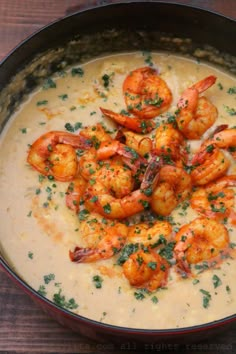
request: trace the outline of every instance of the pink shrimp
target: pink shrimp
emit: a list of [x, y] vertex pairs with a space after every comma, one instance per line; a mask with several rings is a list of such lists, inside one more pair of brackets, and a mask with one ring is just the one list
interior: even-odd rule
[[75, 148], [87, 148], [91, 145], [90, 142], [79, 135], [75, 135], [67, 132], [59, 131], [51, 131], [46, 133], [41, 136], [31, 145], [28, 153], [27, 162], [35, 169], [42, 174], [47, 176], [51, 175], [57, 180], [65, 182], [66, 181], [71, 181], [76, 175], [78, 166], [76, 153]]
[[191, 207], [195, 210], [200, 214], [207, 217], [212, 218], [216, 220], [224, 220], [229, 217], [232, 223], [236, 223], [236, 214], [233, 209], [235, 202], [235, 194], [233, 189], [229, 189], [228, 187], [236, 187], [236, 175], [227, 175], [205, 186], [194, 191], [190, 199]]
[[124, 97], [128, 111], [132, 113], [142, 119], [151, 119], [157, 116], [166, 111], [169, 107], [172, 101], [172, 94], [169, 88], [164, 80], [160, 77], [155, 69], [148, 67], [142, 67], [130, 72], [124, 81], [123, 86], [123, 91]]
[[85, 205], [88, 210], [96, 212], [108, 218], [113, 219], [123, 219], [133, 215], [142, 211], [149, 206], [149, 202], [151, 201], [151, 197], [152, 191], [156, 184], [158, 179], [158, 172], [161, 162], [161, 161], [156, 158], [150, 162], [148, 167], [146, 171], [142, 182], [140, 188], [121, 198], [116, 198], [112, 193], [111, 189], [106, 186], [106, 184], [101, 181], [97, 181], [96, 178], [93, 178], [94, 183], [89, 183], [87, 188], [85, 192]]
[[147, 134], [148, 133], [152, 131], [155, 127], [155, 122], [151, 120], [146, 120], [117, 113], [114, 112], [110, 110], [106, 109], [100, 107], [100, 109], [105, 116], [111, 119], [120, 125], [125, 127], [137, 133]]
[[184, 136], [189, 139], [199, 139], [204, 133], [208, 129], [215, 123], [218, 114], [217, 109], [206, 97], [199, 97], [199, 94], [203, 92], [213, 85], [216, 80], [215, 76], [211, 75], [200, 81], [195, 84], [184, 91], [178, 103], [178, 109], [177, 118], [176, 118], [179, 129]]

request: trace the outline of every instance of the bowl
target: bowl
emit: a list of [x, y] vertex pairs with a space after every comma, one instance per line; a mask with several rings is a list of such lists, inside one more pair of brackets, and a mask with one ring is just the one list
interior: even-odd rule
[[[236, 74], [236, 49], [233, 45], [236, 26], [235, 21], [215, 13], [189, 6], [160, 2], [130, 1], [96, 7], [73, 14], [51, 24], [30, 37], [14, 49], [0, 65], [0, 114], [1, 128], [3, 129], [9, 118], [14, 111], [43, 80], [57, 71], [79, 62], [83, 62], [103, 54], [139, 50], [146, 51], [167, 51], [206, 61], [223, 68], [232, 74]], [[116, 343], [122, 341], [133, 341], [144, 344], [151, 343], [185, 343], [189, 341], [198, 341], [227, 329], [236, 321], [236, 314], [213, 322], [195, 326], [175, 329], [153, 330], [135, 329], [115, 326], [102, 323], [74, 314], [58, 306], [42, 296], [23, 281], [11, 267], [7, 260], [6, 253], [1, 246], [1, 266], [14, 282], [18, 285], [46, 312], [61, 324], [68, 327], [77, 332], [98, 341], [108, 341]]]

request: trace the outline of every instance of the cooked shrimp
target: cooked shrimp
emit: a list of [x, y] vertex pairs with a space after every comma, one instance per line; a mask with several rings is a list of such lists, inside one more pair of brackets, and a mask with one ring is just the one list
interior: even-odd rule
[[143, 165], [147, 164], [147, 160], [141, 156], [133, 149], [123, 144], [116, 140], [112, 140], [101, 143], [99, 148], [95, 149], [96, 148], [91, 148], [85, 152], [85, 154], [80, 158], [79, 165], [79, 170], [82, 176], [87, 180], [98, 170], [100, 169], [99, 161], [109, 159], [114, 156], [118, 155], [122, 157], [123, 163], [127, 165], [135, 174], [139, 168]]
[[77, 172], [77, 159], [76, 152], [74, 148], [88, 148], [90, 142], [85, 140], [83, 137], [69, 133], [60, 131], [51, 131], [46, 133], [41, 136], [31, 145], [28, 153], [27, 162], [39, 172], [45, 176], [52, 175], [56, 180], [63, 181], [69, 181], [73, 180]]
[[91, 177], [99, 168], [98, 160], [97, 157], [97, 153], [96, 149], [92, 147], [88, 150], [86, 150], [80, 158], [79, 161], [79, 172], [82, 177], [86, 180], [88, 181]]
[[180, 264], [186, 260], [188, 264], [194, 264], [198, 263], [202, 261], [207, 261], [217, 256], [222, 252], [226, 250], [229, 245], [229, 237], [228, 232], [225, 226], [221, 224], [214, 220], [208, 219], [204, 217], [200, 217], [187, 224], [182, 226], [175, 236], [176, 244], [174, 250], [177, 260]]
[[105, 116], [111, 119], [120, 125], [129, 129], [137, 133], [139, 133], [146, 134], [150, 132], [154, 129], [156, 125], [154, 121], [150, 120], [144, 120], [136, 117], [132, 117], [125, 115], [113, 112], [113, 111], [106, 109], [100, 107], [100, 109]]
[[235, 202], [235, 194], [234, 190], [226, 187], [232, 186], [235, 187], [236, 185], [236, 175], [229, 175], [221, 178], [212, 183], [207, 185], [203, 188], [200, 188], [193, 193], [190, 200], [191, 206], [196, 211], [200, 214], [216, 220], [220, 220], [225, 219], [229, 217], [234, 223], [236, 220], [236, 215], [233, 209]]
[[216, 179], [222, 177], [227, 171], [230, 166], [230, 161], [220, 149], [226, 149], [230, 148], [234, 149], [236, 146], [236, 128], [224, 129], [225, 126], [219, 126], [216, 130], [211, 137], [203, 142], [198, 152], [196, 153], [191, 162], [193, 169], [191, 174], [194, 184], [199, 185], [204, 185], [215, 180]]
[[112, 193], [111, 189], [106, 186], [102, 181], [98, 181], [94, 179], [94, 183], [89, 183], [87, 188], [85, 192], [85, 204], [86, 208], [90, 210], [98, 213], [108, 218], [113, 219], [121, 219], [126, 218], [142, 211], [149, 206], [149, 202], [151, 201], [151, 197], [152, 191], [155, 186], [157, 180], [158, 174], [158, 170], [160, 166], [160, 161], [158, 160], [154, 161], [153, 159], [150, 163], [146, 171], [142, 182], [140, 188], [127, 195], [122, 198], [116, 198]]
[[76, 212], [76, 213], [79, 211], [80, 207], [80, 202], [82, 199], [84, 192], [86, 188], [87, 183], [83, 177], [79, 175], [69, 184], [66, 194], [66, 204], [68, 208]]
[[217, 127], [211, 138], [207, 139], [202, 145], [202, 148], [209, 146], [214, 146], [223, 149], [229, 149], [229, 151], [235, 152], [236, 144], [236, 128], [228, 128], [226, 124], [221, 126]]
[[123, 264], [123, 271], [125, 276], [128, 280], [131, 285], [137, 288], [143, 288], [149, 291], [154, 291], [158, 288], [165, 286], [167, 282], [169, 271], [170, 266], [168, 262], [154, 251], [150, 250], [149, 251], [139, 250], [129, 256], [128, 260]]
[[125, 144], [129, 147], [135, 150], [139, 155], [143, 156], [147, 156], [153, 149], [153, 143], [151, 139], [147, 136], [145, 138], [143, 135], [137, 134], [131, 131], [126, 130], [128, 131], [123, 131], [122, 133], [125, 138]]
[[179, 129], [184, 136], [189, 139], [199, 139], [204, 133], [207, 130], [215, 123], [218, 113], [217, 108], [205, 97], [199, 97], [199, 94], [203, 92], [213, 85], [216, 80], [215, 76], [211, 75], [202, 80], [185, 90], [180, 99], [178, 103], [178, 107], [179, 111], [176, 118]]
[[[117, 198], [121, 198], [132, 192], [134, 185], [134, 181], [132, 171], [126, 167], [113, 162], [109, 163], [111, 164], [106, 164], [97, 171], [93, 176], [93, 180], [97, 183], [102, 183], [106, 188], [110, 190], [113, 195]], [[91, 179], [90, 182], [91, 184]]]
[[220, 149], [216, 147], [215, 148], [213, 144], [208, 146], [204, 149], [200, 149], [194, 156], [191, 162], [192, 168], [191, 177], [194, 185], [204, 185], [217, 179], [225, 175], [227, 171], [230, 166], [230, 162], [229, 160]]
[[164, 160], [170, 161], [174, 161], [178, 163], [186, 162], [187, 158], [186, 149], [186, 145], [185, 140], [182, 134], [171, 124], [162, 124], [156, 129], [155, 142], [154, 151], [157, 155], [162, 156]]
[[165, 221], [155, 221], [153, 225], [149, 225], [146, 223], [142, 223], [130, 226], [129, 227], [128, 232], [127, 243], [135, 243], [140, 244], [146, 246], [151, 246], [151, 248], [153, 248], [163, 244], [170, 240], [172, 231], [172, 227], [169, 222]]
[[[90, 159], [92, 160], [84, 162], [84, 169], [81, 170], [82, 174], [77, 176], [70, 184], [67, 191], [66, 196], [66, 203], [69, 208], [77, 212], [79, 211], [79, 205], [87, 186], [87, 182], [89, 179], [90, 184], [100, 182], [114, 194], [117, 198], [121, 198], [133, 191], [134, 181], [132, 171], [116, 160], [106, 161], [102, 166], [98, 165], [94, 159]], [[92, 154], [91, 149], [90, 149], [89, 153], [85, 153], [87, 158], [89, 154]], [[96, 158], [96, 152], [94, 149], [95, 156]], [[94, 155], [91, 156], [94, 158]], [[81, 176], [85, 176], [85, 178]]]
[[123, 86], [123, 92], [128, 111], [132, 113], [136, 116], [142, 119], [150, 119], [155, 117], [168, 110], [169, 107], [172, 101], [172, 94], [169, 88], [164, 80], [159, 77], [156, 70], [149, 67], [143, 67], [137, 69], [133, 71], [128, 75], [124, 81]]
[[151, 207], [153, 211], [159, 215], [167, 216], [175, 209], [178, 204], [190, 196], [190, 193], [192, 188], [192, 184], [190, 175], [182, 168], [171, 165], [165, 165], [160, 169], [159, 176], [159, 180], [157, 185], [153, 192], [151, 200]]
[[106, 220], [98, 215], [92, 213], [88, 220], [82, 221], [80, 225], [80, 232], [88, 245], [88, 247], [84, 248], [76, 246], [74, 250], [69, 252], [70, 258], [72, 262], [80, 263], [84, 263], [93, 262], [110, 258], [117, 253], [122, 249], [126, 241], [128, 231], [127, 226], [121, 223], [113, 221]]
[[112, 140], [112, 138], [110, 134], [108, 134], [100, 123], [96, 123], [98, 124], [86, 127], [80, 131], [79, 135], [92, 142], [95, 147], [97, 147], [103, 142], [108, 142]]

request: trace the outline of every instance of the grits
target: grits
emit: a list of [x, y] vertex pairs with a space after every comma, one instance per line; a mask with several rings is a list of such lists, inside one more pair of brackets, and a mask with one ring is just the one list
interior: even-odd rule
[[[87, 246], [80, 234], [80, 222], [78, 216], [65, 206], [65, 193], [69, 184], [42, 177], [25, 162], [29, 145], [44, 133], [53, 130], [65, 130], [65, 125], [75, 130], [81, 126], [92, 125], [103, 120], [104, 124], [112, 131], [117, 125], [103, 117], [99, 106], [118, 112], [126, 108], [122, 92], [122, 84], [124, 79], [131, 70], [150, 64], [158, 68], [161, 78], [166, 81], [173, 94], [173, 101], [169, 112], [174, 113], [181, 93], [194, 83], [209, 75], [216, 75], [217, 83], [203, 94], [218, 108], [218, 120], [210, 130], [223, 123], [233, 127], [236, 98], [235, 79], [219, 69], [203, 63], [177, 56], [160, 53], [141, 53], [137, 52], [103, 57], [68, 70], [62, 76], [57, 75], [46, 82], [46, 86], [33, 94], [10, 119], [1, 136], [1, 159], [0, 163], [1, 223], [0, 241], [6, 258], [20, 277], [33, 288], [57, 304], [80, 315], [94, 320], [119, 326], [148, 329], [160, 329], [186, 327], [217, 320], [235, 313], [236, 307], [236, 260], [232, 257], [223, 261], [218, 268], [199, 272], [195, 278], [181, 279], [172, 267], [167, 286], [150, 294], [131, 287], [122, 273], [122, 268], [116, 264], [117, 255], [109, 259], [91, 263], [72, 263], [68, 252], [78, 244], [83, 247]], [[182, 205], [177, 208], [171, 213], [173, 228], [178, 227], [199, 216], [195, 211]], [[228, 222], [226, 226], [229, 231], [231, 245], [236, 243], [235, 227]], [[191, 141], [190, 145], [193, 153], [200, 146], [200, 141]], [[229, 173], [236, 174], [236, 167], [229, 153], [232, 164]], [[208, 305], [203, 305], [207, 297]], [[109, 84], [104, 83], [109, 77]]]

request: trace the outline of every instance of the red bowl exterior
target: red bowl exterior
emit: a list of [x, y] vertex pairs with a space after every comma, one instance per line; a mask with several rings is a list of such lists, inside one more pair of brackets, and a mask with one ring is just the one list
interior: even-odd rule
[[[85, 336], [100, 342], [110, 342], [120, 344], [121, 342], [126, 343], [135, 343], [134, 345], [143, 349], [152, 349], [151, 346], [156, 343], [167, 344], [183, 344], [201, 341], [211, 336], [217, 335], [218, 333], [228, 329], [236, 323], [236, 314], [217, 321], [201, 325], [178, 329], [154, 330], [134, 329], [108, 325], [79, 316], [59, 307], [39, 294], [22, 280], [8, 265], [3, 258], [0, 261], [0, 265], [9, 277], [26, 293], [48, 314], [63, 326], [65, 326]], [[161, 11], [171, 11], [173, 17], [176, 10], [185, 17], [187, 9], [191, 16], [202, 16], [203, 22], [210, 18], [213, 23], [213, 33], [217, 25], [217, 21], [228, 26], [224, 27], [224, 30], [228, 30], [229, 35], [233, 36], [232, 29], [236, 27], [235, 22], [222, 16], [203, 10], [175, 4], [137, 2], [132, 4], [132, 1], [128, 3], [108, 5], [103, 8], [103, 12], [101, 8], [91, 9], [81, 13], [81, 26], [85, 26], [97, 20], [101, 25], [105, 11], [108, 14], [123, 14], [132, 8], [142, 16], [142, 8], [148, 7], [150, 12], [155, 12], [160, 8]], [[47, 49], [43, 39], [48, 38], [47, 43], [50, 43], [50, 39], [54, 37], [61, 37], [58, 33], [58, 29], [66, 25], [73, 34], [75, 30], [76, 13], [47, 27], [32, 36], [16, 48], [0, 66], [0, 77], [1, 85], [5, 86], [13, 75], [16, 67], [20, 67], [19, 60], [24, 64], [27, 60], [26, 52], [34, 56], [40, 46], [42, 51]], [[218, 26], [222, 39], [218, 38], [219, 42], [219, 47], [225, 50], [232, 47], [233, 42], [229, 43], [231, 47], [227, 47], [225, 31], [221, 31], [222, 26]], [[195, 35], [194, 30], [191, 34]], [[234, 45], [232, 50], [235, 51]], [[170, 9], [174, 7], [173, 11]]]

